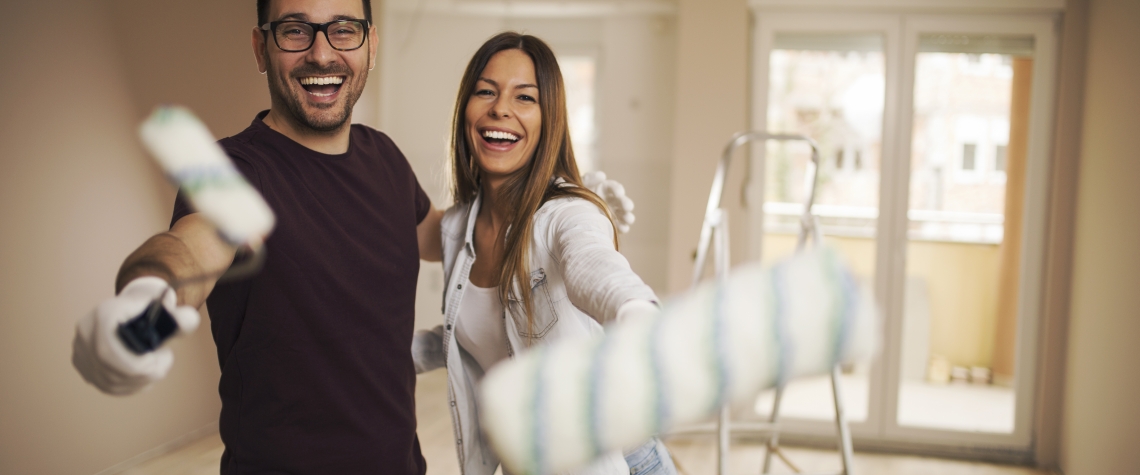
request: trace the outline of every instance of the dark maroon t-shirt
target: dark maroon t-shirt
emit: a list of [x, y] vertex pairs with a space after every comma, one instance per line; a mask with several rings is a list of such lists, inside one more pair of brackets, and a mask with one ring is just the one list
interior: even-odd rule
[[[367, 127], [353, 124], [348, 153], [330, 156], [306, 148], [264, 125], [262, 112], [245, 131], [219, 142], [252, 185], [261, 192], [278, 219], [275, 230], [266, 242], [268, 254], [264, 269], [250, 280], [218, 285], [206, 301], [222, 373], [219, 390], [222, 401], [219, 429], [225, 446], [221, 474], [376, 474], [422, 474], [427, 469], [416, 436], [414, 401], [415, 374], [410, 349], [414, 326], [414, 303], [419, 263], [416, 227], [431, 207], [404, 156], [387, 135]], [[172, 223], [193, 211], [180, 196], [175, 205]]]

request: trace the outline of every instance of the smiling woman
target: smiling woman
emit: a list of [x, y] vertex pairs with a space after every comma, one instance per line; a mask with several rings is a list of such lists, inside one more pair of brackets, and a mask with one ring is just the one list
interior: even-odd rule
[[[487, 40], [468, 63], [455, 105], [452, 135], [452, 169], [454, 205], [445, 212], [442, 223], [445, 294], [445, 324], [417, 334], [412, 347], [418, 373], [447, 366], [450, 402], [463, 474], [492, 474], [499, 463], [483, 436], [474, 385], [489, 368], [532, 345], [568, 338], [602, 335], [603, 325], [638, 313], [655, 311], [656, 296], [617, 251], [615, 227], [604, 202], [582, 184], [569, 135], [563, 78], [553, 52], [541, 39], [507, 31]], [[676, 474], [664, 445], [655, 438], [624, 454], [618, 451], [602, 454], [597, 463], [580, 473], [599, 474]]]

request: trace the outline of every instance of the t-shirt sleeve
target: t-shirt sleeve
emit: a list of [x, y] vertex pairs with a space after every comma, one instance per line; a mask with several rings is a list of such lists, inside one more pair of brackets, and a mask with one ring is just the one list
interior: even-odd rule
[[169, 227], [172, 228], [177, 221], [186, 216], [195, 212], [188, 199], [184, 194], [181, 189], [179, 189], [174, 203], [172, 216]]
[[386, 170], [390, 174], [388, 178], [397, 186], [399, 196], [405, 197], [410, 185], [416, 225], [421, 224], [431, 208], [431, 201], [422, 188], [407, 158], [391, 138], [386, 134], [366, 126], [352, 125], [363, 131], [375, 147], [374, 153], [378, 155], [380, 160], [384, 161]]
[[[255, 170], [251, 163], [244, 158], [230, 150], [226, 150], [227, 154], [230, 158], [236, 167], [246, 180], [260, 193], [262, 192], [261, 185]], [[186, 216], [196, 211], [189, 200], [181, 189], [179, 189], [174, 203], [170, 227], [171, 229], [177, 221]], [[220, 143], [225, 149], [225, 141]]]
[[429, 198], [420, 185], [413, 172], [412, 178], [415, 188], [415, 194], [414, 201], [417, 225], [422, 222], [427, 215], [431, 207], [431, 203]]
[[394, 158], [395, 162], [389, 162], [397, 165], [393, 168], [399, 173], [406, 173], [408, 179], [413, 186], [413, 202], [416, 221], [417, 225], [421, 223], [427, 215], [431, 208], [431, 202], [429, 198], [422, 188], [409, 162], [406, 157], [390, 137], [383, 133], [372, 129], [367, 129], [374, 133], [380, 145], [382, 151], [386, 147], [388, 156]]

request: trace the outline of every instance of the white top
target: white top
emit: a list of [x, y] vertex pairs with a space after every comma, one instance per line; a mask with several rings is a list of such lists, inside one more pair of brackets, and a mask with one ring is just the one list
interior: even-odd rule
[[456, 322], [455, 336], [460, 346], [474, 357], [484, 371], [500, 361], [508, 357], [508, 347], [503, 308], [498, 295], [498, 287], [484, 288], [476, 286], [468, 279], [464, 285], [466, 287], [458, 313]]
[[[602, 210], [589, 201], [573, 197], [560, 197], [545, 202], [533, 217], [533, 233], [527, 268], [530, 274], [525, 282], [513, 281], [512, 285], [531, 285], [533, 325], [518, 302], [508, 300], [502, 321], [505, 326], [508, 355], [514, 356], [535, 344], [563, 339], [604, 335], [603, 324], [623, 317], [623, 309], [634, 301], [657, 302], [656, 294], [631, 270], [628, 262], [614, 247], [614, 229]], [[411, 353], [418, 373], [446, 366], [450, 407], [461, 473], [465, 475], [493, 475], [500, 462], [482, 431], [476, 399], [478, 376], [484, 372], [468, 351], [462, 351], [455, 330], [472, 287], [467, 283], [474, 260], [474, 222], [480, 207], [481, 195], [471, 203], [458, 204], [445, 211], [441, 224], [445, 291], [443, 295], [444, 323], [430, 330], [418, 331], [413, 338]], [[586, 469], [569, 472], [575, 475], [629, 475], [630, 470], [620, 451], [605, 454], [599, 462]]]

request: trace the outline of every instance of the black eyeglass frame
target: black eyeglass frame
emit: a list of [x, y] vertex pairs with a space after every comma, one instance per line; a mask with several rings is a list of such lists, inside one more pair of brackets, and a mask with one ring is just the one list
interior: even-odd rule
[[[370, 20], [360, 19], [339, 19], [321, 23], [316, 23], [298, 20], [281, 20], [265, 23], [259, 27], [265, 36], [273, 33], [274, 41], [278, 48], [286, 52], [303, 52], [309, 50], [315, 44], [318, 33], [323, 32], [330, 46], [334, 49], [340, 51], [353, 51], [360, 48], [366, 42], [371, 25]], [[313, 35], [307, 48], [296, 50], [291, 50], [281, 47], [275, 31], [278, 26], [285, 23], [299, 23], [307, 25], [313, 29]], [[346, 49], [339, 48], [332, 44], [329, 38], [327, 29], [331, 25], [345, 22], [356, 22], [361, 23], [364, 27], [364, 33], [360, 44], [355, 47]]]

